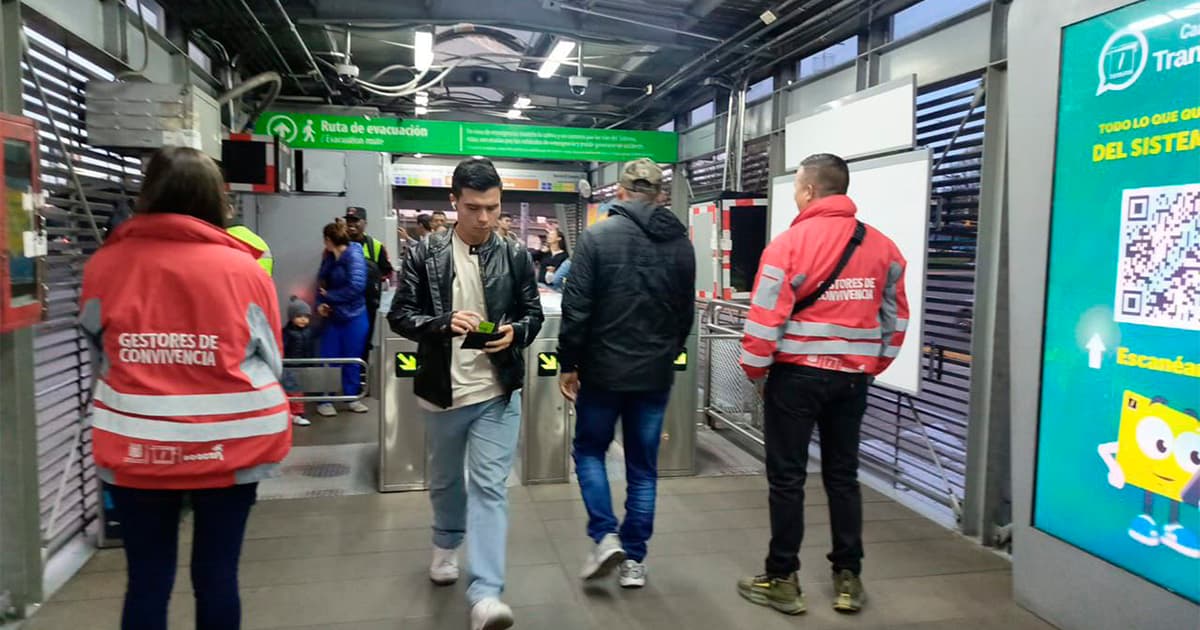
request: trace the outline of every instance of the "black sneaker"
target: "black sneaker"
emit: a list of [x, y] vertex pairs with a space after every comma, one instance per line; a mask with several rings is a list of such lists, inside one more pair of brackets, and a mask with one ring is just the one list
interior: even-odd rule
[[862, 609], [866, 596], [860, 577], [849, 570], [843, 570], [834, 573], [833, 578], [835, 597], [833, 605], [834, 610], [843, 613], [857, 613]]
[[798, 584], [797, 576], [793, 574], [786, 578], [773, 577], [765, 574], [759, 576], [742, 578], [737, 585], [739, 594], [746, 600], [758, 605], [769, 607], [783, 613], [791, 615], [798, 615], [804, 613], [806, 609], [803, 593]]

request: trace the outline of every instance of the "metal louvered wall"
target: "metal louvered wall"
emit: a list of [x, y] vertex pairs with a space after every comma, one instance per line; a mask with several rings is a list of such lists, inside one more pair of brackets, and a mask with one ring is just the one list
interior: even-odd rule
[[897, 489], [910, 490], [957, 513], [965, 490], [967, 427], [969, 421], [971, 321], [974, 298], [976, 246], [985, 107], [981, 100], [972, 111], [973, 99], [983, 80], [979, 73], [920, 88], [917, 97], [917, 144], [932, 149], [935, 166], [932, 175], [929, 243], [924, 312], [924, 371], [921, 396], [910, 399], [880, 387], [872, 390], [862, 436], [862, 463], [893, 481]]
[[761, 193], [764, 197], [768, 194], [770, 186], [769, 153], [771, 136], [767, 135], [756, 139], [746, 141], [743, 150], [741, 185], [741, 191], [751, 193]]
[[[50, 556], [74, 537], [85, 531], [97, 513], [97, 488], [87, 416], [90, 369], [86, 344], [76, 328], [83, 265], [99, 244], [90, 222], [71, 185], [66, 160], [72, 159], [101, 232], [108, 226], [117, 204], [129, 203], [140, 180], [139, 162], [88, 146], [85, 126], [84, 85], [90, 79], [112, 80], [113, 76], [69, 51], [64, 45], [26, 27], [33, 69], [22, 63], [24, 114], [39, 123], [42, 184], [52, 206], [42, 211], [50, 242], [46, 265], [47, 309], [44, 321], [35, 328], [35, 386], [42, 536], [45, 553]], [[64, 155], [50, 127], [52, 116], [70, 155]], [[31, 72], [36, 72], [46, 92], [44, 101], [36, 88]]]

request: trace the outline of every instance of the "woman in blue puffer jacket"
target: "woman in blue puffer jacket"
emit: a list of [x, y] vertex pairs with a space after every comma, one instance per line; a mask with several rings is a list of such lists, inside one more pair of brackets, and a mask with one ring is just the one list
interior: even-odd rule
[[[351, 241], [345, 225], [341, 223], [329, 223], [323, 230], [325, 250], [318, 276], [319, 288], [317, 300], [318, 312], [326, 321], [321, 340], [320, 354], [322, 358], [358, 358], [362, 356], [367, 343], [368, 319], [372, 314], [367, 312], [365, 294], [367, 279], [367, 268], [362, 248]], [[342, 368], [342, 395], [353, 396], [361, 392], [361, 366], [349, 365]], [[317, 414], [328, 417], [337, 413], [332, 403], [323, 403], [317, 407]], [[349, 404], [350, 411], [363, 414], [369, 410], [360, 400]]]

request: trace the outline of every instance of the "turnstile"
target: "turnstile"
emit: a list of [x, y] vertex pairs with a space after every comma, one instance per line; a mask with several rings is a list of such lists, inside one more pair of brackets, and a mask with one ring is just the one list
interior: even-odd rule
[[379, 352], [376, 371], [378, 375], [380, 407], [379, 467], [378, 486], [380, 492], [427, 490], [428, 453], [423, 415], [411, 383], [419, 367], [416, 342], [398, 336], [391, 332], [385, 318], [381, 316], [377, 329], [377, 348]]
[[[567, 483], [571, 477], [571, 444], [574, 432], [574, 409], [559, 392], [557, 345], [561, 321], [560, 296], [555, 293], [542, 293], [545, 320], [541, 332], [525, 353], [526, 376], [522, 399], [522, 420], [518, 467], [524, 485]], [[427, 490], [428, 453], [423, 414], [412, 386], [412, 378], [420, 368], [416, 343], [391, 333], [382, 315], [377, 330], [379, 396], [381, 401], [379, 490], [383, 492]], [[677, 373], [665, 417], [659, 459], [660, 477], [695, 475], [696, 416], [697, 400], [696, 373], [696, 336], [694, 332], [688, 339], [686, 350], [676, 362]]]
[[561, 323], [561, 309], [551, 309], [544, 298], [543, 303], [545, 318], [542, 331], [527, 352], [525, 388], [522, 403], [523, 418], [520, 450], [522, 482], [528, 485], [568, 482], [570, 473], [571, 442], [574, 432], [574, 409], [563, 397], [559, 389], [557, 352], [558, 334]]

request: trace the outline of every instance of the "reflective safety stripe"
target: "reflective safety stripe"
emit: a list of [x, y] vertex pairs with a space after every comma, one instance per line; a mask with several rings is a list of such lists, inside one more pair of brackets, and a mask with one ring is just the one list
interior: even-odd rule
[[769, 310], [775, 310], [781, 290], [785, 273], [782, 269], [769, 265], [763, 265], [757, 288], [752, 298], [752, 305]]
[[106, 409], [96, 407], [93, 413], [93, 428], [133, 439], [165, 442], [188, 443], [200, 443], [278, 434], [287, 430], [290, 420], [288, 411], [265, 416], [216, 422], [194, 423], [153, 420], [128, 416]]
[[752, 367], [761, 368], [770, 367], [773, 363], [773, 357], [764, 357], [748, 352], [750, 351], [743, 350], [741, 357], [741, 361], [744, 365]]
[[866, 339], [877, 340], [881, 339], [881, 329], [877, 327], [868, 329], [856, 328], [824, 323], [789, 321], [786, 327], [786, 333], [790, 335], [813, 337], [833, 337], [847, 339]]
[[882, 357], [891, 358], [896, 358], [902, 348], [898, 346], [888, 346], [884, 349]]
[[895, 325], [896, 326], [895, 331], [901, 333], [906, 332], [909, 324], [909, 319], [897, 319]]
[[872, 343], [866, 342], [832, 341], [818, 341], [800, 342], [784, 338], [779, 345], [779, 351], [790, 354], [799, 355], [879, 356], [882, 348], [881, 342]]
[[115, 411], [143, 416], [170, 417], [222, 415], [260, 412], [283, 404], [288, 400], [281, 387], [276, 386], [256, 391], [222, 394], [176, 395], [154, 395], [126, 394], [117, 391], [101, 379], [96, 385], [95, 400]]
[[780, 328], [771, 328], [748, 319], [746, 319], [744, 327], [744, 333], [755, 338], [773, 343], [778, 341], [782, 336]]

